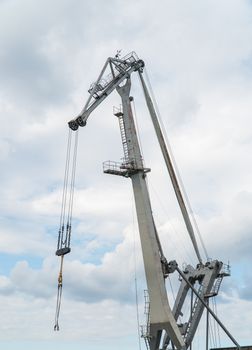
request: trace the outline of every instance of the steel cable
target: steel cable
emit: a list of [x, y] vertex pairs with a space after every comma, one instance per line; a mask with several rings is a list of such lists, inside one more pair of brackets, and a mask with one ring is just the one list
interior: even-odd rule
[[63, 281], [62, 271], [63, 269], [63, 263], [64, 255], [61, 256], [60, 270], [58, 278], [58, 283], [57, 298], [56, 307], [55, 318], [55, 322], [54, 329], [55, 331], [59, 331], [59, 316], [61, 304], [62, 293]]
[[188, 208], [190, 214], [193, 221], [194, 227], [196, 231], [205, 254], [208, 261], [209, 257], [204, 242], [198, 227], [194, 214], [192, 209], [182, 180], [171, 149], [163, 122], [160, 114], [154, 94], [151, 85], [146, 69], [145, 68], [144, 72], [148, 87], [151, 96], [159, 121], [165, 141], [170, 154], [173, 165], [183, 194], [187, 208]]
[[[78, 137], [78, 132], [76, 132], [75, 137], [75, 141], [73, 151], [72, 148], [72, 130], [69, 129], [67, 145], [66, 159], [65, 166], [63, 189], [61, 209], [60, 220], [60, 224], [58, 236], [58, 241], [56, 255], [60, 256], [61, 259], [59, 275], [58, 276], [58, 285], [56, 306], [54, 330], [57, 331], [59, 330], [59, 316], [61, 305], [62, 294], [63, 280], [63, 263], [64, 255], [70, 252], [71, 228], [72, 222], [73, 202], [75, 182], [76, 168], [77, 159]], [[66, 222], [66, 228], [65, 225], [65, 220]]]

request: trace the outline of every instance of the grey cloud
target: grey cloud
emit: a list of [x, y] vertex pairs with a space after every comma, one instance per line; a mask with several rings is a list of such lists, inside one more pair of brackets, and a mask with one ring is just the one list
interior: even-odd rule
[[[76, 260], [66, 260], [64, 264], [63, 278], [64, 288], [64, 293], [67, 298], [88, 303], [96, 303], [105, 300], [113, 300], [122, 303], [134, 303], [135, 299], [134, 270], [134, 257], [132, 251], [132, 243], [127, 236], [123, 243], [118, 244], [115, 250], [105, 254], [100, 264], [82, 263]], [[0, 294], [5, 295], [20, 294], [35, 298], [47, 298], [55, 296], [57, 284], [58, 266], [59, 261], [52, 257], [44, 259], [42, 267], [35, 269], [29, 266], [27, 261], [19, 261], [12, 270], [9, 277], [0, 276]], [[142, 265], [141, 260], [137, 259], [137, 264], [136, 269], [137, 275], [141, 271], [142, 276]], [[143, 285], [143, 276], [138, 278], [139, 288]], [[139, 254], [139, 246], [136, 253]]]
[[220, 255], [227, 260], [233, 262], [246, 259], [250, 259], [251, 257], [252, 242], [250, 238], [251, 237], [252, 223], [250, 212], [252, 197], [251, 192], [247, 191], [242, 191], [235, 195], [225, 208], [225, 212], [216, 215], [204, 223], [203, 229], [206, 229], [205, 235], [207, 244], [209, 246], [209, 250], [216, 256]]
[[11, 272], [10, 277], [10, 282], [12, 286], [12, 293], [20, 293], [24, 295], [31, 296], [37, 298], [46, 298], [50, 297], [55, 294], [57, 280], [56, 275], [56, 269], [54, 274], [52, 273], [51, 266], [44, 266], [42, 270], [31, 269], [26, 261], [19, 261], [16, 265]]
[[251, 301], [252, 299], [252, 291], [251, 293], [252, 287], [252, 274], [248, 275], [244, 278], [244, 285], [242, 287], [238, 287], [238, 290], [240, 298]]
[[[32, 113], [46, 110], [50, 106], [61, 105], [65, 103], [70, 103], [71, 94], [76, 87], [76, 75], [85, 67], [92, 65], [97, 55], [101, 55], [102, 51], [107, 51], [107, 41], [114, 41], [116, 48], [112, 43], [113, 51], [118, 49], [116, 35], [120, 35], [121, 24], [117, 16], [111, 21], [113, 14], [121, 4], [114, 0], [108, 7], [101, 0], [88, 3], [81, 1], [76, 1], [74, 6], [67, 1], [42, 2], [38, 5], [30, 1], [26, 1], [21, 4], [16, 1], [2, 3], [1, 22], [1, 28], [0, 67], [2, 92], [4, 97], [24, 110], [32, 110]], [[88, 45], [93, 50], [84, 50]], [[12, 12], [12, 20], [7, 19]], [[108, 54], [106, 52], [104, 60]]]
[[[5, 252], [50, 255], [54, 262], [37, 270], [22, 262], [15, 266], [11, 275], [0, 284], [2, 295], [18, 295], [22, 298], [47, 299], [55, 296], [58, 267], [53, 248], [56, 242], [57, 205], [61, 202], [50, 202], [51, 196], [60, 192], [63, 177], [66, 140], [65, 123], [83, 107], [89, 85], [97, 76], [106, 58], [122, 48], [124, 53], [134, 50], [145, 60], [165, 124], [173, 127], [168, 130], [181, 174], [198, 217], [201, 230], [211, 254], [221, 259], [230, 259], [233, 265], [243, 256], [249, 266], [251, 259], [251, 221], [250, 216], [251, 200], [249, 195], [236, 195], [244, 190], [251, 191], [250, 139], [251, 81], [243, 65], [250, 56], [251, 32], [251, 6], [245, 1], [229, 1], [183, 2], [161, 1], [157, 4], [150, 1], [111, 1], [109, 5], [103, 1], [63, 1], [13, 1], [1, 1], [0, 32], [1, 91], [0, 96], [1, 137], [1, 213], [4, 217], [1, 228], [1, 249]], [[77, 245], [82, 238], [93, 243], [85, 251], [84, 242], [71, 253], [77, 263], [70, 259], [65, 272], [64, 292], [67, 300], [77, 300], [74, 312], [79, 321], [79, 306], [86, 302], [93, 315], [97, 301], [112, 298], [122, 303], [132, 303], [134, 299], [128, 270], [132, 271], [129, 257], [125, 251], [116, 252], [116, 245], [123, 240], [123, 228], [130, 219], [130, 200], [126, 206], [119, 206], [122, 192], [131, 192], [130, 184], [120, 185], [123, 179], [105, 177], [102, 173], [101, 161], [108, 159], [119, 160], [122, 152], [119, 136], [112, 114], [112, 105], [119, 102], [112, 96], [92, 117], [86, 128], [81, 130], [77, 175], [77, 186], [80, 190], [95, 187], [101, 195], [108, 196], [115, 190], [118, 194], [109, 210], [102, 211], [102, 204], [99, 196], [99, 213], [94, 199], [92, 212], [80, 204], [76, 216], [86, 227], [77, 226], [79, 237], [72, 243]], [[156, 175], [153, 179], [159, 193], [165, 196], [165, 207], [172, 220], [175, 206], [171, 192], [162, 190], [169, 180], [160, 169], [160, 159], [149, 137], [150, 131], [142, 105], [138, 112], [142, 117], [140, 125], [146, 133], [142, 138], [148, 164]], [[172, 232], [179, 240], [173, 250], [172, 239], [167, 238], [167, 253], [176, 255], [182, 263], [183, 244], [191, 245], [182, 235]], [[86, 262], [92, 248], [97, 259], [91, 268]], [[226, 293], [231, 296], [237, 280], [234, 275], [234, 284], [223, 286]], [[109, 245], [105, 247], [104, 240], [111, 230], [114, 236]], [[104, 253], [111, 249], [111, 262], [103, 261]], [[250, 298], [246, 289], [240, 289], [240, 298]], [[115, 205], [118, 218], [109, 219]], [[78, 326], [81, 334], [83, 328], [82, 319]], [[158, 218], [160, 209], [154, 209]], [[249, 282], [244, 286], [251, 287]]]

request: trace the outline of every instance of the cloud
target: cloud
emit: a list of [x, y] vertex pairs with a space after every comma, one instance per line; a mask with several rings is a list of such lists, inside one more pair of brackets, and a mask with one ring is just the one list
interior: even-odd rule
[[[231, 283], [224, 284], [221, 306], [223, 319], [228, 318], [230, 328], [237, 327], [237, 336], [248, 342], [251, 337], [250, 330], [236, 326], [238, 321], [233, 322], [234, 309], [250, 324], [251, 305], [249, 296], [250, 280], [243, 277], [242, 268], [251, 264], [251, 223], [249, 210], [251, 202], [251, 166], [249, 160], [251, 149], [251, 32], [251, 5], [246, 1], [161, 1], [157, 4], [150, 1], [112, 1], [109, 6], [101, 1], [71, 3], [67, 1], [42, 2], [5, 0], [0, 3], [0, 72], [1, 76], [0, 109], [1, 131], [0, 152], [1, 174], [0, 204], [1, 214], [0, 249], [13, 263], [10, 269], [1, 268], [0, 286], [3, 315], [0, 327], [2, 339], [49, 340], [48, 349], [53, 346], [53, 336], [48, 330], [51, 325], [59, 261], [54, 256], [66, 150], [67, 122], [81, 110], [88, 96], [87, 90], [98, 75], [107, 57], [122, 49], [123, 54], [134, 50], [144, 59], [176, 160], [204, 239], [211, 256], [230, 261], [237, 267]], [[129, 224], [132, 220], [132, 190], [129, 180], [102, 174], [102, 160], [120, 160], [122, 152], [118, 125], [112, 113], [112, 106], [120, 104], [120, 98], [114, 93], [90, 117], [87, 127], [80, 130], [72, 252], [66, 260], [64, 280], [65, 315], [62, 319], [65, 339], [95, 339], [98, 328], [100, 337], [107, 340], [95, 348], [107, 347], [109, 337], [126, 337], [135, 332], [134, 287], [132, 283], [134, 273], [133, 244]], [[135, 98], [138, 121], [146, 164], [153, 169], [148, 175], [154, 213], [167, 257], [176, 258], [180, 264], [196, 260], [183, 224], [165, 168], [160, 166], [162, 161], [137, 81], [134, 77], [132, 92]], [[141, 255], [138, 250], [137, 273], [141, 272]], [[40, 258], [40, 266], [33, 267], [32, 256]], [[140, 287], [145, 284], [141, 278]]]
[[[103, 300], [116, 300], [122, 302], [134, 303], [134, 282], [135, 274], [143, 273], [142, 257], [138, 238], [137, 241], [131, 230], [128, 229], [122, 242], [118, 244], [110, 251], [104, 251], [101, 262], [92, 263], [88, 262], [83, 263], [76, 259], [76, 253], [73, 251], [73, 257], [66, 257], [64, 265], [64, 276], [65, 292], [69, 299], [80, 300], [89, 303], [99, 302]], [[59, 260], [50, 256], [43, 260], [43, 265], [39, 268], [34, 268], [30, 267], [27, 261], [18, 261], [11, 271], [9, 279], [1, 275], [0, 286], [0, 292], [3, 294], [19, 293], [33, 297], [45, 298], [52, 297], [55, 293], [55, 289], [59, 266]], [[100, 248], [98, 244], [89, 248], [95, 251]], [[77, 252], [77, 258], [81, 258]], [[92, 241], [98, 243], [99, 240]], [[138, 281], [142, 281], [141, 277]]]
[[[240, 261], [250, 258], [251, 240], [250, 238], [252, 225], [250, 217], [248, 204], [251, 200], [251, 192], [239, 192], [230, 202], [229, 205], [225, 207], [225, 212], [213, 216], [203, 224], [206, 232], [205, 236], [207, 245], [208, 245], [212, 252], [215, 252], [215, 256], [219, 254], [229, 261]], [[222, 249], [224, 245], [225, 249]]]

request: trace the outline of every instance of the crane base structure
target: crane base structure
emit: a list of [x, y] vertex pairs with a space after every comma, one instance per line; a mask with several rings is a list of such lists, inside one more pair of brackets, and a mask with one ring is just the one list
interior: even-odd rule
[[[235, 350], [238, 348], [234, 347], [227, 347], [223, 348], [212, 348], [209, 350]], [[252, 350], [252, 346], [241, 346], [240, 349], [243, 350]]]
[[[186, 197], [183, 191], [159, 120], [157, 111], [143, 75], [145, 66], [144, 61], [138, 58], [136, 54], [133, 52], [121, 58], [118, 53], [115, 57], [108, 57], [96, 81], [90, 87], [88, 91], [90, 95], [83, 109], [79, 115], [68, 123], [71, 131], [75, 131], [80, 127], [86, 126], [90, 114], [96, 108], [116, 89], [121, 99], [121, 108], [114, 110], [114, 114], [118, 119], [123, 151], [123, 158], [122, 162], [107, 161], [103, 163], [103, 173], [129, 178], [132, 183], [140, 237], [147, 288], [146, 297], [146, 309], [147, 323], [142, 329], [142, 335], [149, 350], [165, 350], [169, 348], [180, 350], [192, 349], [193, 340], [205, 309], [211, 315], [234, 344], [236, 349], [241, 349], [240, 346], [209, 307], [208, 299], [217, 295], [223, 278], [230, 274], [228, 267], [218, 260], [203, 262], [194, 231], [186, 201]], [[153, 215], [150, 198], [146, 181], [150, 168], [145, 167], [140, 148], [132, 106], [133, 98], [130, 94], [131, 88], [131, 76], [134, 72], [139, 75], [146, 103], [173, 188], [184, 220], [185, 226], [190, 237], [198, 262], [196, 268], [188, 264], [182, 272], [175, 261], [168, 261], [164, 254]], [[175, 271], [180, 277], [180, 286], [172, 309], [167, 296], [166, 283], [166, 278]], [[189, 319], [181, 321], [182, 310], [190, 290], [193, 295]], [[60, 244], [57, 251], [65, 252], [64, 248], [71, 248]], [[66, 242], [62, 238], [59, 242]], [[208, 350], [208, 341], [205, 348]]]

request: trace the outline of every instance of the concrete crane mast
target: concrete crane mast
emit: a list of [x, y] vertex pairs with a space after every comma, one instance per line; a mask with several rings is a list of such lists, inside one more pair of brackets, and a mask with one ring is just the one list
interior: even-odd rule
[[[130, 178], [132, 183], [140, 236], [148, 292], [147, 299], [148, 306], [147, 311], [147, 324], [141, 333], [149, 350], [165, 350], [168, 346], [180, 350], [192, 349], [192, 342], [205, 308], [215, 319], [233, 342], [239, 349], [239, 345], [209, 307], [208, 298], [217, 295], [223, 278], [230, 274], [223, 263], [218, 260], [203, 262], [197, 242], [187, 207], [165, 139], [154, 104], [143, 75], [145, 63], [133, 52], [122, 58], [119, 54], [107, 59], [103, 68], [95, 83], [93, 83], [88, 91], [90, 95], [81, 113], [74, 119], [68, 122], [70, 129], [75, 131], [81, 126], [85, 126], [90, 113], [116, 89], [121, 98], [121, 108], [114, 111], [119, 121], [124, 157], [122, 163], [109, 161], [103, 164], [104, 173]], [[153, 217], [151, 203], [146, 182], [147, 174], [151, 170], [145, 167], [140, 149], [132, 107], [133, 98], [130, 94], [131, 88], [131, 76], [134, 72], [139, 75], [146, 102], [159, 144], [176, 196], [183, 218], [197, 257], [198, 263], [195, 268], [188, 264], [182, 272], [175, 261], [168, 261], [164, 254], [158, 235], [157, 228]], [[168, 275], [176, 271], [179, 273], [181, 282], [173, 308], [169, 305], [165, 281]], [[182, 314], [182, 308], [190, 289], [194, 295], [189, 320], [179, 324], [179, 318]], [[64, 241], [59, 239], [63, 244], [58, 244], [57, 255], [63, 256], [70, 251], [69, 246], [64, 245]]]

